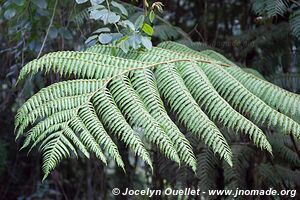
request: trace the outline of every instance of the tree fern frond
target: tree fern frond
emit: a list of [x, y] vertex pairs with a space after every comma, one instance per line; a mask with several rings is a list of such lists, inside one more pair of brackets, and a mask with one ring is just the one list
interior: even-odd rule
[[[49, 130], [56, 129], [55, 125], [67, 122], [74, 117], [76, 113], [76, 109], [72, 109], [68, 110], [64, 110], [56, 113], [48, 117], [44, 120], [43, 120], [38, 123], [32, 128], [28, 131], [28, 136], [26, 136], [31, 138], [31, 140], [35, 141], [35, 139], [41, 135], [47, 134], [49, 132], [44, 132], [49, 129], [51, 129]], [[25, 126], [21, 126], [18, 130], [17, 135], [22, 135], [26, 127]]]
[[128, 60], [107, 55], [98, 54], [91, 52], [61, 51], [47, 54], [40, 58], [32, 61], [25, 65], [19, 75], [18, 82], [23, 81], [29, 74], [34, 75], [39, 71], [43, 71], [47, 72], [52, 71], [51, 70], [64, 76], [74, 75], [78, 78], [99, 79], [113, 76], [118, 74], [128, 68], [136, 68], [143, 67], [143, 63], [139, 63], [138, 61]]
[[[218, 83], [218, 85], [224, 89], [223, 91], [228, 97], [227, 101], [230, 102], [234, 96], [235, 99], [234, 102], [244, 106], [245, 101], [249, 101], [249, 99], [245, 98], [245, 94], [241, 93], [240, 99], [235, 98], [237, 96], [230, 92], [231, 90], [242, 91], [252, 96], [258, 100], [260, 106], [267, 105], [251, 93], [252, 92], [249, 88], [245, 88], [246, 86], [240, 84], [236, 79], [240, 79], [239, 75], [233, 77], [229, 72], [232, 71], [232, 73], [241, 73], [245, 74], [249, 77], [252, 84], [257, 85], [262, 85], [266, 87], [266, 85], [272, 88], [267, 91], [273, 90], [272, 95], [276, 95], [281, 97], [280, 100], [274, 100], [268, 96], [265, 97], [266, 103], [275, 104], [275, 102], [281, 102], [284, 101], [285, 105], [287, 101], [293, 105], [289, 105], [289, 107], [293, 107], [296, 110], [300, 108], [294, 106], [298, 104], [299, 95], [294, 94], [280, 88], [272, 84], [262, 80], [254, 76], [243, 71], [236, 66], [229, 67], [223, 68], [219, 66], [214, 65], [203, 65], [204, 69], [210, 70], [211, 75], [215, 77], [218, 76], [218, 78], [214, 81], [210, 80], [219, 93], [223, 92], [218, 90], [214, 83]], [[271, 113], [275, 112], [270, 120], [268, 118], [269, 124], [275, 126], [277, 125], [283, 128], [285, 132], [294, 134], [298, 139], [300, 134], [299, 131], [300, 125], [288, 117], [272, 109], [274, 111], [272, 112], [269, 107], [268, 109]], [[182, 48], [185, 53], [186, 54], [198, 57], [196, 55], [202, 56], [201, 52], [197, 52], [193, 50], [187, 48], [173, 42], [169, 42], [167, 43], [162, 43], [161, 46], [165, 46], [170, 49], [176, 50]], [[228, 84], [228, 80], [224, 78], [224, 74], [233, 81], [231, 84]], [[247, 81], [246, 79], [243, 79], [248, 87], [252, 87]], [[293, 109], [286, 109], [281, 107], [281, 109], [286, 112]], [[259, 121], [263, 122], [267, 119], [265, 117], [258, 120]], [[234, 81], [236, 86], [238, 84], [239, 89], [234, 88], [233, 83]], [[225, 86], [220, 82], [227, 82], [227, 86]], [[241, 106], [234, 108], [241, 111]], [[222, 56], [217, 56], [222, 58], [222, 60], [227, 59]], [[218, 53], [213, 53], [215, 58]], [[260, 114], [260, 112], [256, 112], [256, 116]], [[217, 73], [218, 69], [223, 72]], [[258, 110], [265, 112], [262, 108]], [[251, 119], [255, 122], [257, 122], [256, 119]], [[284, 100], [283, 96], [284, 97], [289, 100]], [[262, 81], [265, 85], [261, 84]], [[261, 118], [264, 115], [260, 115]], [[236, 70], [231, 70], [234, 68]], [[204, 70], [205, 74], [207, 72]], [[249, 111], [251, 112], [251, 108]], [[211, 71], [214, 70], [214, 72]]]
[[225, 70], [228, 72], [244, 85], [247, 89], [267, 103], [267, 104], [272, 106], [281, 112], [288, 115], [293, 116], [297, 114], [299, 116], [300, 111], [299, 102], [300, 104], [300, 99], [299, 95], [289, 92], [275, 85], [263, 80], [258, 78], [251, 74], [249, 74], [236, 67], [230, 67]]
[[65, 136], [70, 139], [75, 146], [88, 158], [90, 157], [90, 155], [87, 149], [83, 143], [81, 141], [73, 130], [66, 124], [62, 124], [62, 129]]
[[147, 139], [157, 145], [158, 148], [170, 159], [180, 163], [180, 159], [179, 158], [176, 150], [173, 145], [170, 139], [165, 132], [165, 128], [158, 123], [149, 113], [146, 108], [144, 104], [132, 87], [130, 82], [127, 77], [123, 76], [111, 82], [110, 87], [110, 91], [118, 107], [120, 107], [123, 114], [132, 125], [136, 125], [144, 129], [144, 133]]
[[192, 96], [184, 85], [183, 81], [174, 66], [170, 65], [164, 66], [164, 65], [157, 68], [156, 75], [157, 76], [158, 88], [161, 93], [167, 100], [171, 107], [173, 112], [177, 113], [179, 119], [186, 127], [190, 131], [194, 133], [206, 143], [215, 152], [216, 152], [223, 158], [227, 161], [229, 165], [232, 165], [231, 156], [231, 152], [230, 148], [225, 139], [213, 122], [211, 122], [207, 116], [203, 112], [195, 101]]
[[[72, 103], [72, 97], [65, 99], [65, 97], [73, 96], [73, 97], [78, 96], [83, 98], [84, 95], [89, 93], [91, 94], [101, 87], [103, 86], [103, 81], [99, 80], [73, 80], [71, 81], [66, 81], [54, 84], [43, 89], [36, 94], [31, 97], [28, 101], [26, 101], [18, 111], [15, 118], [15, 125], [16, 129], [22, 124], [25, 118], [27, 118], [28, 114], [32, 112], [35, 112], [27, 123], [31, 122], [35, 118], [42, 116], [45, 114], [50, 113], [57, 109], [49, 102], [53, 102], [57, 108], [59, 110], [63, 108], [70, 108]], [[60, 100], [62, 103], [60, 108], [59, 104]], [[20, 135], [18, 133], [17, 137]]]
[[80, 117], [76, 116], [77, 117], [72, 118], [69, 123], [70, 128], [74, 130], [75, 132], [80, 133], [80, 139], [85, 146], [86, 146], [89, 151], [93, 152], [96, 156], [98, 158], [104, 163], [107, 164], [106, 158], [99, 145], [94, 137], [89, 131], [84, 123]]
[[285, 133], [292, 134], [299, 138], [300, 138], [300, 125], [290, 118], [273, 109], [257, 97], [250, 92], [225, 70], [218, 66], [212, 65], [202, 65], [202, 68], [210, 80], [213, 85], [221, 96], [235, 108], [245, 115], [249, 115], [249, 118], [253, 121], [258, 124], [266, 124], [271, 126], [276, 127], [283, 129]]
[[[167, 42], [144, 52], [131, 50], [128, 54], [124, 54], [118, 47], [97, 45], [84, 52], [60, 52], [48, 54], [37, 60], [32, 61], [23, 68], [19, 76], [20, 81], [29, 75], [42, 70], [58, 72], [67, 77], [72, 74], [77, 78], [89, 78], [87, 79], [61, 82], [45, 88], [32, 97], [18, 110], [15, 121], [17, 137], [26, 135], [22, 149], [30, 145], [30, 150], [39, 144], [44, 156], [43, 170], [47, 176], [62, 159], [78, 155], [78, 149], [88, 158], [93, 152], [103, 163], [107, 162], [106, 155], [114, 159], [119, 167], [125, 168], [117, 146], [113, 140], [113, 136], [120, 140], [152, 168], [150, 156], [141, 138], [144, 138], [156, 146], [168, 158], [178, 163], [188, 165], [195, 171], [197, 165], [190, 143], [200, 143], [194, 139], [187, 140], [187, 135], [196, 136], [209, 147], [209, 160], [215, 159], [211, 154], [216, 154], [232, 166], [232, 152], [225, 137], [215, 124], [225, 127], [236, 132], [244, 133], [258, 146], [271, 152], [271, 147], [264, 133], [255, 125], [268, 125], [278, 128], [282, 132], [295, 135], [299, 140], [300, 130], [300, 125], [288, 116], [299, 104], [299, 96], [287, 92], [244, 72], [224, 57], [212, 51], [196, 52], [180, 44], [172, 42]], [[281, 99], [272, 101], [260, 95], [260, 88]], [[138, 134], [135, 130], [136, 127], [142, 129]], [[271, 107], [280, 108], [281, 113]], [[27, 127], [33, 125], [25, 135]], [[172, 113], [168, 110], [170, 105]], [[180, 125], [176, 125], [178, 119]]]
[[85, 125], [86, 128], [91, 134], [95, 139], [96, 142], [101, 145], [103, 149], [107, 151], [111, 157], [115, 160], [118, 165], [124, 169], [124, 164], [120, 155], [117, 147], [108, 134], [104, 128], [95, 111], [93, 106], [90, 103], [85, 106], [79, 109], [78, 115], [82, 121]]
[[[44, 174], [44, 178], [42, 179], [45, 179], [48, 175], [58, 164], [62, 159], [68, 157], [70, 154], [69, 150], [67, 148], [63, 142], [62, 139], [63, 135], [61, 131], [51, 134], [56, 137], [51, 138], [51, 140], [44, 145], [42, 149], [44, 162], [42, 167]], [[43, 140], [46, 141], [48, 140]]]
[[258, 146], [271, 152], [273, 151], [264, 133], [254, 124], [232, 108], [215, 90], [202, 70], [194, 63], [188, 63], [184, 65], [181, 65], [179, 69], [186, 84], [191, 93], [200, 106], [208, 113], [211, 120], [217, 121], [223, 125], [223, 126], [233, 130], [236, 132], [242, 132], [249, 135], [249, 138]]
[[131, 127], [127, 122], [121, 112], [115, 104], [111, 96], [107, 90], [104, 90], [97, 95], [92, 101], [94, 103], [97, 114], [98, 113], [101, 120], [108, 128], [112, 133], [117, 135], [122, 141], [148, 164], [152, 169], [152, 164], [149, 153], [148, 153], [138, 135]]
[[164, 107], [157, 88], [157, 84], [155, 79], [154, 74], [150, 69], [135, 71], [131, 79], [132, 84], [141, 98], [145, 104], [151, 116], [159, 122], [161, 126], [165, 127], [166, 131], [178, 153], [181, 160], [190, 166], [191, 166], [194, 171], [196, 170], [196, 160], [192, 148], [189, 143], [185, 137], [176, 126], [169, 117]]

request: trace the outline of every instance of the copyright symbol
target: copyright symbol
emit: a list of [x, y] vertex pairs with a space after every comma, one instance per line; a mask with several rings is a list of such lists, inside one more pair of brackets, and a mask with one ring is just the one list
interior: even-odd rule
[[112, 189], [112, 193], [115, 197], [116, 196], [120, 194], [120, 189], [116, 188]]

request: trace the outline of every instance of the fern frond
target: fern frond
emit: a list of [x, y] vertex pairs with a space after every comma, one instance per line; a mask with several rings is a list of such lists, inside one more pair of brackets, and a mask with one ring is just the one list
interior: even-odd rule
[[[84, 145], [85, 145], [88, 150], [94, 153], [96, 157], [100, 159], [103, 163], [107, 164], [107, 161], [105, 156], [102, 150], [93, 135], [91, 134], [81, 118], [77, 116], [68, 121], [70, 122], [69, 123], [70, 128], [74, 130], [75, 132], [80, 133], [80, 139]], [[120, 160], [119, 163], [121, 162], [122, 163]]]
[[43, 180], [48, 176], [51, 171], [55, 168], [62, 159], [67, 157], [71, 154], [70, 153], [65, 144], [63, 141], [64, 140], [63, 137], [64, 137], [61, 131], [55, 133], [53, 133], [52, 136], [55, 136], [48, 141], [46, 140], [43, 141], [47, 141], [43, 147], [42, 149], [44, 160], [42, 168], [44, 173], [44, 177]]
[[[271, 152], [271, 145], [262, 131], [256, 125], [268, 125], [279, 128], [280, 132], [294, 135], [299, 139], [300, 131], [300, 125], [295, 122], [292, 114], [288, 116], [299, 104], [297, 95], [287, 92], [244, 72], [224, 57], [212, 51], [196, 52], [180, 44], [170, 42], [166, 42], [146, 52], [134, 51], [124, 54], [118, 47], [97, 45], [90, 48], [85, 52], [59, 52], [48, 54], [27, 64], [20, 73], [19, 82], [29, 75], [42, 70], [47, 72], [51, 70], [67, 77], [71, 75], [77, 78], [86, 78], [88, 79], [61, 82], [45, 88], [32, 97], [18, 110], [15, 121], [17, 137], [26, 135], [22, 149], [30, 145], [30, 150], [39, 144], [44, 156], [43, 167], [46, 177], [62, 159], [76, 156], [79, 149], [87, 158], [92, 153], [104, 163], [111, 157], [121, 168], [125, 168], [117, 146], [113, 140], [114, 135], [140, 157], [152, 168], [150, 156], [141, 138], [145, 138], [151, 145], [155, 145], [163, 155], [179, 164], [189, 165], [195, 172], [197, 166], [191, 143], [198, 143], [199, 141], [189, 141], [181, 130], [187, 130], [190, 135], [197, 137], [209, 147], [209, 160], [213, 159], [211, 155], [216, 154], [231, 166], [232, 162], [232, 152], [225, 137], [215, 124], [245, 134], [258, 146]], [[259, 94], [259, 89], [265, 89], [268, 93], [281, 99], [272, 101]], [[169, 115], [168, 107], [164, 103], [170, 106], [176, 124]], [[142, 129], [138, 134], [134, 128]], [[251, 85], [258, 86], [253, 89]], [[279, 106], [280, 112], [276, 111]]]
[[150, 69], [135, 71], [131, 79], [133, 87], [134, 87], [139, 95], [142, 99], [152, 117], [158, 121], [162, 127], [166, 128], [166, 132], [170, 138], [179, 155], [179, 158], [188, 165], [191, 166], [194, 171], [196, 170], [196, 160], [192, 148], [187, 140], [183, 134], [179, 130], [169, 117], [164, 107], [157, 88], [157, 84], [155, 79], [154, 74]]
[[117, 147], [108, 134], [104, 128], [96, 113], [94, 108], [92, 104], [90, 103], [83, 107], [79, 110], [78, 115], [80, 117], [86, 128], [91, 134], [95, 139], [96, 143], [101, 145], [103, 149], [107, 151], [110, 156], [115, 160], [118, 165], [124, 169], [124, 164], [120, 155]]
[[[298, 110], [300, 108], [294, 106], [300, 103], [297, 101], [300, 99], [299, 95], [294, 94], [289, 92], [274, 85], [268, 82], [262, 80], [258, 78], [253, 75], [247, 73], [235, 66], [223, 68], [219, 66], [215, 65], [203, 65], [203, 69], [205, 73], [210, 73], [210, 75], [207, 74], [211, 82], [218, 92], [223, 96], [223, 95], [227, 96], [226, 101], [239, 104], [240, 106], [237, 107], [233, 105], [232, 106], [243, 113], [247, 112], [252, 113], [253, 118], [251, 120], [258, 124], [258, 121], [263, 124], [265, 120], [269, 120], [269, 125], [278, 126], [284, 129], [284, 132], [294, 134], [298, 139], [300, 134], [299, 131], [300, 125], [290, 118], [280, 113], [275, 110], [270, 108], [266, 103], [278, 107], [284, 113], [293, 112], [292, 109]], [[197, 52], [177, 44], [175, 43], [170, 42], [166, 43], [162, 43], [161, 46], [166, 46], [167, 48], [176, 50], [184, 47], [184, 52], [189, 55], [201, 57], [202, 56], [201, 52]], [[281, 98], [279, 100], [275, 100], [269, 96], [258, 96], [267, 102], [265, 103], [250, 92], [252, 92], [257, 95], [256, 93], [263, 95], [258, 88], [253, 87], [253, 84], [268, 90], [269, 92], [273, 91], [272, 95], [274, 95]], [[258, 105], [260, 105], [254, 113], [251, 107], [255, 105], [254, 103], [249, 101], [250, 96], [258, 100]], [[242, 110], [241, 105], [245, 107], [244, 102], [249, 102], [250, 108], [248, 107], [248, 111]], [[265, 117], [261, 116], [261, 112], [265, 113], [267, 111], [262, 107], [263, 105], [267, 107], [265, 109], [269, 110]], [[284, 105], [288, 104], [288, 108], [283, 107], [279, 107], [279, 104], [284, 102]], [[214, 53], [214, 58], [218, 57], [218, 58], [222, 57], [222, 60], [227, 59], [222, 56], [215, 56], [219, 53]], [[237, 91], [240, 95], [238, 99], [236, 94], [232, 93], [232, 90]], [[269, 116], [270, 113], [274, 117], [267, 119], [267, 115]], [[244, 92], [249, 95], [247, 99], [245, 95]], [[242, 76], [235, 75], [234, 77], [232, 76], [237, 73]], [[229, 85], [229, 78], [232, 81]], [[244, 78], [246, 75], [249, 79]], [[257, 118], [258, 114], [261, 117]], [[238, 89], [233, 86], [236, 85]], [[224, 85], [225, 81], [227, 83]], [[224, 89], [217, 88], [219, 87]], [[226, 78], [224, 78], [224, 74]], [[243, 91], [243, 93], [239, 92]], [[240, 81], [242, 84], [241, 86]], [[252, 84], [251, 86], [250, 81]], [[218, 85], [214, 84], [217, 83]]]
[[203, 109], [205, 111], [209, 114], [210, 120], [217, 121], [223, 125], [223, 126], [235, 131], [236, 132], [241, 132], [247, 134], [252, 141], [258, 146], [272, 153], [272, 149], [264, 133], [254, 124], [232, 108], [215, 90], [202, 70], [195, 63], [183, 65], [179, 69], [186, 84], [194, 98]]
[[113, 76], [118, 74], [122, 72], [128, 68], [136, 68], [143, 67], [142, 63], [137, 62], [111, 56], [98, 54], [90, 52], [61, 51], [47, 54], [40, 58], [32, 61], [25, 65], [19, 75], [18, 82], [22, 82], [26, 78], [28, 74], [34, 75], [39, 71], [45, 71], [46, 73], [52, 70], [53, 71], [67, 77], [68, 76], [74, 75], [78, 78], [99, 79]]
[[218, 66], [212, 65], [203, 65], [202, 68], [214, 86], [221, 96], [235, 108], [245, 115], [249, 115], [249, 118], [256, 123], [261, 125], [266, 124], [278, 128], [283, 129], [285, 133], [292, 134], [299, 138], [300, 138], [300, 125], [290, 118], [273, 109], [260, 99], [254, 95], [249, 91], [242, 85], [232, 76], [225, 70]]
[[152, 164], [149, 153], [145, 148], [142, 142], [137, 133], [133, 130], [124, 117], [119, 109], [114, 102], [112, 98], [110, 93], [106, 90], [101, 92], [95, 97], [94, 97], [92, 101], [99, 116], [104, 125], [109, 129], [111, 133], [116, 134], [118, 138], [119, 138], [131, 149], [139, 156], [152, 168]]
[[161, 94], [166, 98], [172, 109], [175, 114], [176, 112], [179, 119], [186, 127], [190, 131], [195, 134], [205, 142], [208, 146], [212, 148], [214, 152], [218, 152], [219, 155], [227, 161], [229, 165], [232, 165], [231, 156], [231, 152], [230, 148], [225, 139], [213, 122], [211, 122], [195, 101], [192, 96], [184, 85], [184, 83], [178, 72], [176, 70], [174, 66], [170, 65], [164, 66], [164, 65], [157, 68], [156, 75], [157, 76], [158, 88]]
[[275, 85], [263, 80], [258, 78], [251, 74], [246, 73], [240, 69], [236, 67], [230, 67], [225, 70], [228, 72], [244, 85], [248, 90], [254, 94], [259, 97], [268, 104], [272, 106], [281, 112], [287, 115], [293, 116], [297, 114], [299, 116], [300, 111], [299, 102], [300, 104], [300, 99], [299, 95], [289, 92]]
[[[32, 122], [39, 117], [53, 113], [58, 110], [68, 109], [72, 108], [74, 104], [77, 104], [79, 99], [82, 100], [87, 96], [85, 95], [91, 94], [101, 87], [103, 85], [103, 81], [99, 80], [74, 80], [72, 81], [66, 81], [54, 84], [48, 87], [44, 88], [28, 100], [22, 106], [18, 111], [15, 118], [15, 127], [18, 128], [23, 122], [26, 127], [30, 122]], [[18, 138], [22, 134], [22, 130], [17, 136]], [[26, 119], [30, 113], [32, 113], [29, 119]], [[78, 99], [75, 103], [74, 98], [78, 98]], [[24, 123], [25, 118], [27, 122]]]
[[154, 143], [170, 159], [180, 163], [180, 160], [172, 142], [165, 132], [165, 127], [161, 126], [149, 113], [146, 108], [146, 107], [138, 95], [134, 90], [130, 81], [125, 76], [120, 77], [120, 79], [113, 80], [110, 86], [110, 91], [116, 103], [121, 109], [122, 113], [127, 119], [131, 125], [135, 124], [136, 125], [143, 128], [145, 136], [149, 141]]

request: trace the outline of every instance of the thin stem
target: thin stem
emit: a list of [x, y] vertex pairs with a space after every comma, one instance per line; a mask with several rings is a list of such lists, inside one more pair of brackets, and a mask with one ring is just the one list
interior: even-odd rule
[[53, 10], [52, 16], [50, 22], [45, 36], [40, 50], [38, 54], [37, 58], [39, 58], [42, 52], [45, 45], [45, 43], [47, 39], [50, 29], [53, 23], [55, 13], [57, 5], [58, 0], [56, 0], [55, 3]]
[[[109, 13], [111, 12], [110, 6], [108, 0], [106, 0], [106, 3]], [[118, 25], [115, 23], [113, 23], [118, 32], [119, 33], [120, 33]]]

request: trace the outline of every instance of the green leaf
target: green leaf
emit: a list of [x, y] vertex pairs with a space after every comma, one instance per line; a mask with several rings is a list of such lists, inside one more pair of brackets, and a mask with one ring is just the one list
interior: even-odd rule
[[4, 17], [8, 20], [12, 18], [16, 15], [16, 10], [14, 9], [9, 9], [4, 12]]
[[124, 53], [128, 53], [130, 45], [129, 44], [128, 40], [126, 39], [122, 40], [119, 44], [120, 49], [121, 48]]
[[118, 40], [124, 36], [122, 33], [110, 33], [110, 34], [112, 37], [112, 41]]
[[99, 19], [103, 21], [105, 25], [106, 24], [109, 24], [107, 23], [111, 24], [116, 23], [120, 20], [120, 16], [106, 9], [101, 9], [103, 10], [98, 11], [100, 10], [92, 10], [90, 13], [90, 18], [93, 19], [97, 20]]
[[107, 22], [113, 24], [114, 23], [116, 23], [120, 20], [120, 16], [112, 12], [109, 12], [108, 15]]
[[138, 29], [142, 28], [145, 18], [144, 15], [140, 15], [136, 20], [134, 26], [135, 24], [136, 29]]
[[103, 44], [107, 44], [111, 42], [112, 41], [112, 37], [111, 34], [107, 33], [103, 33], [99, 35], [99, 42]]
[[136, 29], [134, 24], [130, 21], [129, 20], [125, 20], [118, 23], [121, 24], [119, 25], [130, 28], [132, 31], [136, 31], [134, 30]]
[[75, 1], [79, 4], [82, 4], [88, 1], [89, 0], [77, 0]]
[[119, 9], [123, 15], [128, 16], [128, 12], [125, 7], [121, 4], [114, 1], [113, 2], [112, 0], [111, 5]]
[[149, 19], [152, 24], [156, 16], [155, 15], [154, 11], [152, 9], [149, 14]]
[[134, 48], [135, 49], [141, 48], [140, 47], [140, 45], [142, 41], [142, 39], [140, 35], [135, 34], [131, 36], [130, 36], [128, 40], [130, 46]]
[[142, 43], [145, 48], [149, 50], [152, 48], [152, 44], [151, 40], [147, 37], [142, 37], [141, 40]]
[[93, 5], [97, 5], [98, 3], [98, 5], [103, 3], [105, 0], [91, 0], [91, 4]]
[[154, 32], [154, 30], [151, 25], [150, 25], [146, 23], [144, 23], [142, 29], [147, 35], [152, 36]]
[[93, 34], [99, 33], [97, 34], [105, 32], [110, 32], [111, 30], [109, 28], [105, 27], [104, 28], [100, 28], [93, 32]]
[[94, 40], [99, 36], [97, 35], [93, 35], [89, 37], [85, 42], [85, 44], [87, 44]]
[[94, 19], [97, 20], [101, 18], [104, 14], [105, 11], [109, 11], [105, 9], [101, 10], [91, 10], [90, 13], [90, 19]]

